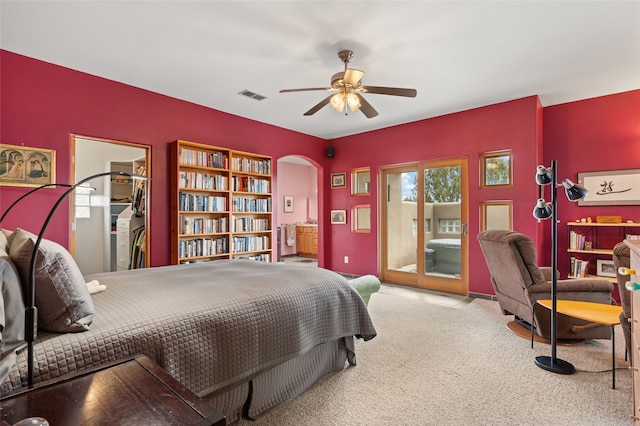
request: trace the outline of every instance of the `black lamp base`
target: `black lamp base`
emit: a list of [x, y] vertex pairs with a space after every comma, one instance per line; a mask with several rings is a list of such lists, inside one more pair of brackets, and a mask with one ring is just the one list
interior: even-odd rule
[[535, 364], [539, 367], [548, 371], [560, 374], [574, 374], [576, 371], [573, 365], [566, 361], [562, 360], [558, 358], [553, 359], [552, 357], [546, 356], [539, 356], [535, 358]]

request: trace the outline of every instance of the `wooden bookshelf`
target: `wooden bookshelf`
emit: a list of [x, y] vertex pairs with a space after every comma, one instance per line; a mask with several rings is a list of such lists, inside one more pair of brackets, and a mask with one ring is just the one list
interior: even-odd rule
[[[577, 262], [585, 261], [589, 263], [583, 277], [594, 278], [601, 278], [606, 279], [614, 283], [617, 281], [615, 277], [597, 275], [597, 269], [598, 259], [611, 261], [613, 252], [612, 248], [605, 248], [601, 247], [601, 234], [599, 231], [603, 229], [612, 229], [617, 234], [619, 241], [623, 241], [629, 235], [636, 235], [640, 233], [640, 223], [608, 223], [586, 222], [568, 222], [567, 225], [569, 229], [569, 243], [567, 252], [571, 254], [570, 258], [569, 273], [568, 278], [581, 278], [582, 276], [576, 273], [574, 266]], [[585, 242], [591, 244], [591, 248], [585, 247]]]
[[173, 264], [235, 258], [246, 258], [272, 262], [272, 159], [268, 156], [180, 140], [172, 144], [171, 175], [171, 260]]

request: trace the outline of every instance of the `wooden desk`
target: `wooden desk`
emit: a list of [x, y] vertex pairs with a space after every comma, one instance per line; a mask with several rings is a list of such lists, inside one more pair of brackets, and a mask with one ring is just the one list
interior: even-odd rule
[[[615, 337], [614, 326], [620, 324], [619, 316], [622, 311], [622, 306], [580, 301], [562, 300], [556, 300], [556, 311], [565, 315], [584, 320], [594, 324], [611, 326], [612, 335], [611, 339], [612, 345], [612, 388], [615, 389]], [[552, 300], [538, 300], [537, 303], [551, 310]]]
[[141, 355], [87, 371], [67, 375], [6, 396], [0, 399], [0, 420], [12, 424], [28, 417], [44, 417], [52, 426], [59, 425], [205, 425], [224, 426], [226, 422], [224, 417], [215, 412], [212, 408], [145, 356]]

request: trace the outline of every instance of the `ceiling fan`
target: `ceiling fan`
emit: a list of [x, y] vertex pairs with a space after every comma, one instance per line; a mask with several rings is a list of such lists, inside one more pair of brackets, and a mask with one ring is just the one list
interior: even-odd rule
[[415, 97], [418, 92], [414, 89], [389, 87], [375, 86], [365, 86], [361, 84], [361, 80], [365, 73], [359, 70], [348, 68], [348, 64], [353, 55], [352, 50], [343, 50], [338, 53], [338, 56], [345, 66], [345, 71], [334, 74], [331, 79], [331, 87], [313, 88], [289, 89], [280, 90], [281, 93], [329, 90], [337, 90], [337, 93], [330, 95], [303, 114], [306, 116], [312, 115], [328, 104], [331, 104], [334, 109], [338, 111], [347, 113], [347, 107], [352, 111], [359, 109], [368, 118], [373, 118], [379, 114], [364, 98], [360, 93], [368, 93], [409, 97]]

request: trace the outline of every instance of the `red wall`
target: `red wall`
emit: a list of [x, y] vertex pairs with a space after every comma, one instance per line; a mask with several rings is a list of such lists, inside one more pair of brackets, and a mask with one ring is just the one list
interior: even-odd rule
[[[493, 294], [486, 265], [476, 238], [480, 227], [479, 206], [481, 201], [496, 200], [513, 200], [514, 214], [514, 228], [537, 239], [538, 226], [531, 214], [537, 195], [537, 188], [533, 179], [538, 161], [538, 150], [540, 136], [539, 113], [540, 106], [536, 96], [503, 103], [334, 140], [335, 157], [329, 164], [330, 173], [345, 172], [350, 173], [353, 168], [367, 166], [371, 168], [372, 194], [377, 194], [379, 167], [435, 159], [461, 157], [468, 157], [469, 197], [469, 291], [476, 293]], [[337, 225], [327, 228], [324, 238], [334, 250], [326, 254], [332, 269], [355, 274], [376, 274], [379, 269], [377, 241], [379, 237], [377, 227], [367, 234], [352, 233], [349, 226]], [[479, 189], [479, 157], [481, 153], [512, 148], [513, 158], [513, 186], [507, 188]], [[372, 208], [372, 223], [378, 223], [378, 201], [375, 195], [366, 197], [350, 195], [350, 189], [330, 189], [328, 205], [333, 209], [349, 209], [355, 204], [370, 203]], [[349, 256], [349, 264], [343, 264], [344, 255]]]
[[[153, 213], [150, 224], [152, 249], [151, 266], [167, 265], [170, 260], [169, 239], [169, 173], [170, 141], [181, 139], [266, 154], [274, 157], [274, 167], [278, 158], [287, 155], [301, 155], [322, 166], [326, 161], [324, 154], [324, 140], [238, 117], [208, 108], [4, 51], [0, 49], [0, 108], [0, 139], [2, 143], [54, 149], [57, 155], [57, 182], [70, 182], [70, 134], [125, 141], [151, 146], [152, 174], [150, 203]], [[20, 212], [30, 212], [28, 217], [18, 214], [10, 214], [1, 225], [7, 228], [23, 227], [37, 233], [61, 190], [47, 189], [22, 201]], [[58, 210], [47, 231], [47, 237], [69, 247], [68, 202]], [[2, 187], [0, 201], [2, 209], [25, 192], [26, 188]], [[274, 196], [274, 212], [279, 207], [278, 196]]]
[[[548, 224], [540, 225], [530, 216], [538, 193], [534, 178], [536, 165], [558, 159], [561, 175], [575, 179], [579, 171], [611, 170], [640, 167], [640, 90], [541, 109], [535, 96], [334, 140], [326, 141], [232, 115], [0, 50], [0, 139], [3, 143], [55, 149], [57, 153], [57, 181], [70, 182], [70, 134], [126, 141], [152, 146], [151, 209], [152, 266], [169, 263], [169, 141], [183, 139], [272, 155], [275, 160], [286, 155], [301, 155], [319, 167], [318, 183], [319, 232], [321, 236], [319, 264], [338, 271], [356, 274], [379, 274], [377, 226], [368, 234], [350, 232], [350, 226], [328, 226], [330, 209], [350, 209], [354, 204], [370, 203], [372, 208], [372, 224], [378, 223], [376, 195], [351, 197], [349, 189], [329, 189], [329, 173], [348, 172], [355, 168], [369, 166], [372, 173], [372, 194], [376, 194], [378, 170], [381, 166], [452, 157], [467, 157], [469, 164], [469, 202], [470, 292], [492, 294], [488, 273], [475, 236], [479, 230], [479, 202], [487, 200], [513, 200], [515, 229], [535, 238], [543, 256], [549, 251]], [[500, 149], [513, 149], [513, 187], [501, 189], [479, 189], [479, 154]], [[30, 216], [10, 215], [1, 226], [9, 228], [20, 226], [37, 232], [59, 190], [45, 190], [24, 201], [22, 207]], [[560, 202], [560, 222], [584, 216], [600, 214], [622, 214], [627, 218], [640, 219], [637, 207], [579, 207], [566, 202]], [[46, 236], [68, 246], [68, 206], [63, 205]], [[23, 188], [1, 187], [0, 210], [27, 190]], [[326, 159], [323, 151], [328, 144], [336, 147], [335, 159]], [[566, 230], [560, 225], [560, 253], [566, 249]], [[274, 193], [274, 211], [278, 211], [281, 196]], [[349, 264], [342, 263], [345, 255], [349, 256]]]
[[[545, 164], [549, 165], [553, 159], [558, 161], [558, 180], [566, 177], [577, 182], [579, 172], [633, 169], [640, 168], [640, 89], [635, 91], [584, 100], [544, 108], [544, 154]], [[597, 215], [621, 215], [626, 220], [640, 221], [640, 206], [580, 206], [565, 199], [561, 193], [558, 199], [558, 259], [561, 276], [566, 276], [568, 272], [568, 231], [565, 223], [584, 217], [592, 217], [594, 221]], [[604, 237], [602, 242], [610, 248], [620, 240], [620, 235], [615, 232], [599, 230], [600, 234]], [[550, 237], [545, 239], [541, 246], [542, 254], [545, 260], [550, 261]], [[547, 228], [545, 236], [551, 232]]]

